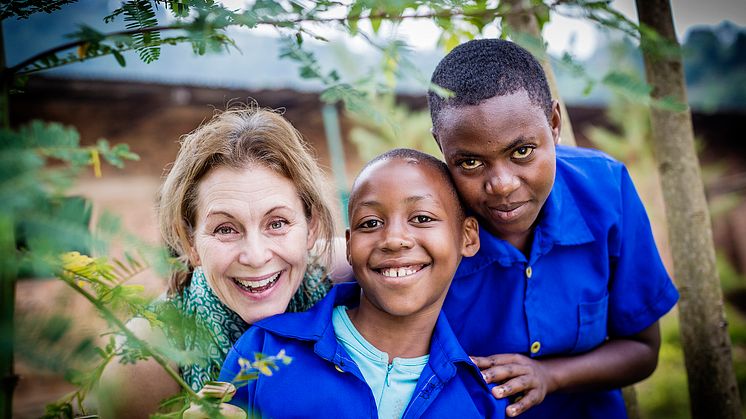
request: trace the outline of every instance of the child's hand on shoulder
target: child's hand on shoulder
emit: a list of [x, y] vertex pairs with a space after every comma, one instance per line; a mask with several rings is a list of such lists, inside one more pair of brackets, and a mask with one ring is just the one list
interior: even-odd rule
[[471, 357], [472, 361], [479, 367], [486, 382], [500, 384], [491, 389], [494, 397], [500, 399], [512, 396], [517, 396], [514, 401], [506, 409], [507, 416], [513, 417], [522, 413], [543, 401], [546, 395], [557, 388], [551, 376], [547, 367], [537, 360], [518, 354], [499, 354], [486, 357]]

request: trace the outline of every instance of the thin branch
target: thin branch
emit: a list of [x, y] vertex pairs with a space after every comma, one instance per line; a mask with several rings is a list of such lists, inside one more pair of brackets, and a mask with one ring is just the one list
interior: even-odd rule
[[[142, 347], [166, 372], [176, 382], [194, 399], [198, 399], [199, 397], [196, 392], [192, 389], [168, 363], [162, 356], [152, 349], [148, 343], [134, 335], [134, 333], [103, 304], [90, 293], [79, 286], [73, 281], [61, 277], [66, 284], [85, 297], [90, 303], [94, 305], [105, 318], [115, 324], [118, 329], [126, 336], [128, 340], [137, 341]], [[74, 272], [68, 271], [73, 275], [77, 275]]]
[[[328, 23], [333, 22], [342, 23], [354, 21], [382, 19], [392, 21], [399, 21], [415, 19], [449, 18], [458, 17], [473, 17], [498, 16], [503, 17], [528, 11], [536, 10], [540, 6], [532, 6], [521, 10], [516, 9], [505, 12], [501, 12], [494, 8], [470, 12], [459, 10], [449, 10], [416, 14], [398, 15], [391, 15], [385, 12], [381, 12], [362, 16], [330, 17], [301, 17], [283, 20], [268, 20], [258, 21], [256, 25], [269, 25], [277, 27], [305, 23]], [[2, 73], [2, 79], [9, 78], [26, 67], [50, 55], [87, 44], [90, 40], [77, 40], [69, 42], [39, 53], [11, 67], [4, 69]], [[189, 25], [180, 24], [176, 25], [158, 26], [103, 34], [103, 39], [154, 32], [176, 30], [189, 30]], [[559, 0], [551, 4], [550, 8], [564, 2]], [[216, 29], [222, 29], [231, 25], [241, 25], [235, 22]], [[81, 61], [87, 59], [96, 57], [83, 57]], [[27, 73], [31, 73], [40, 70], [32, 70]]]

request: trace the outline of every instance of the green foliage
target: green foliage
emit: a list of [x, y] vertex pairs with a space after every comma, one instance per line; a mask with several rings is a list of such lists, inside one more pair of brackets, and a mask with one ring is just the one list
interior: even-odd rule
[[366, 161], [388, 150], [399, 147], [414, 148], [436, 156], [441, 156], [440, 151], [430, 132], [431, 123], [429, 113], [425, 111], [412, 111], [408, 107], [395, 103], [395, 98], [391, 95], [378, 97], [373, 104], [383, 119], [376, 120], [353, 113], [349, 115], [355, 122], [355, 126], [350, 133], [350, 139], [356, 147], [361, 158]]
[[140, 57], [144, 62], [149, 63], [158, 59], [160, 54], [160, 33], [151, 29], [157, 26], [157, 20], [153, 6], [149, 0], [131, 0], [124, 3], [122, 6], [126, 28], [132, 31], [138, 31], [132, 35], [135, 49], [138, 51]]
[[50, 13], [60, 9], [63, 5], [75, 2], [76, 0], [5, 0], [0, 6], [0, 21], [9, 17], [15, 17], [19, 19], [25, 19], [33, 14], [41, 12]]

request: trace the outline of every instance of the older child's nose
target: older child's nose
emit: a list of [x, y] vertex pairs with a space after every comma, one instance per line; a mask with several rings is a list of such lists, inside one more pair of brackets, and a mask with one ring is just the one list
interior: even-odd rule
[[485, 192], [490, 195], [505, 196], [509, 195], [520, 187], [520, 180], [516, 174], [509, 170], [499, 169], [494, 169], [489, 173], [485, 183]]

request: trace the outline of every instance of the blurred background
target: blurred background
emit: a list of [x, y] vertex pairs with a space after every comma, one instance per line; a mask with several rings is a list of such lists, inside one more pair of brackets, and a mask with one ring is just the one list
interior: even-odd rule
[[[121, 170], [104, 165], [102, 179], [91, 172], [81, 177], [72, 190], [93, 201], [93, 219], [109, 213], [117, 215], [125, 229], [146, 243], [159, 243], [153, 203], [162, 177], [178, 151], [179, 139], [232, 101], [255, 100], [264, 107], [281, 108], [311, 146], [326, 172], [343, 229], [346, 191], [364, 161], [392, 147], [412, 147], [438, 154], [431, 136], [424, 83], [448, 47], [439, 30], [427, 21], [380, 28], [379, 37], [396, 36], [407, 41], [404, 57], [413, 66], [407, 77], [390, 82], [393, 94], [379, 96], [371, 103], [384, 118], [380, 120], [346, 110], [341, 104], [328, 105], [319, 98], [323, 85], [299, 76], [299, 64], [279, 57], [283, 50], [282, 41], [272, 30], [234, 30], [228, 33], [236, 43], [227, 53], [195, 56], [189, 45], [163, 46], [159, 59], [148, 65], [137, 60], [135, 52], [126, 56], [127, 66], [122, 68], [109, 56], [33, 74], [21, 95], [11, 95], [10, 110], [11, 124], [16, 127], [38, 118], [77, 127], [83, 144], [93, 144], [100, 138], [127, 145], [141, 157]], [[742, 129], [746, 116], [746, 4], [741, 0], [671, 1], [679, 40], [684, 48], [685, 73], [696, 138], [712, 220], [741, 396], [746, 394], [746, 171], [746, 140]], [[596, 82], [612, 69], [625, 71], [633, 78], [645, 80], [639, 47], [631, 40], [577, 17], [553, 14], [542, 32], [553, 57], [569, 56], [586, 71], [583, 75], [561, 64], [555, 67], [561, 97], [565, 100], [578, 145], [603, 150], [627, 163], [648, 211], [660, 250], [670, 271], [671, 267], [662, 198], [649, 143], [649, 107], [603, 83]], [[101, 18], [120, 5], [111, 1], [82, 1], [50, 14], [39, 13], [24, 20], [3, 20], [7, 65], [13, 65], [34, 54], [65, 42], [65, 34], [76, 31], [78, 22], [108, 32], [118, 29], [116, 24], [105, 24]], [[674, 309], [663, 321], [663, 342], [658, 370], [651, 378], [636, 386], [644, 418], [689, 418], [685, 375]], [[101, 324], [86, 302], [68, 292], [58, 280], [31, 279], [18, 281], [16, 315], [21, 327], [35, 318], [61, 311], [74, 320], [74, 336], [95, 336]], [[14, 418], [39, 417], [45, 405], [73, 389], [65, 380], [64, 357], [53, 362], [30, 349], [16, 351], [16, 372], [22, 377], [15, 394]], [[343, 78], [358, 80], [380, 72], [383, 55], [364, 41], [318, 28], [329, 42], [307, 40], [307, 46], [325, 69], [338, 69]], [[163, 292], [166, 280], [150, 270], [134, 279], [154, 295]], [[633, 21], [637, 21], [632, 0], [615, 0], [612, 5]], [[123, 249], [115, 244], [111, 251], [115, 254]]]

